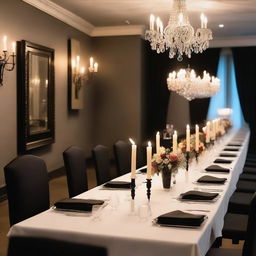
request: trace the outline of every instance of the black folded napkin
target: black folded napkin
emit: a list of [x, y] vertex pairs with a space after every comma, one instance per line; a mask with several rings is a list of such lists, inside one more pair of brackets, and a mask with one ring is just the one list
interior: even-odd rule
[[189, 191], [185, 193], [181, 194], [181, 199], [192, 200], [211, 200], [218, 196], [220, 194], [216, 193], [212, 193], [204, 192], [194, 190], [190, 190], [192, 191]]
[[220, 172], [229, 173], [230, 171], [228, 168], [224, 168], [218, 165], [210, 165], [212, 166], [207, 166], [209, 167], [205, 168], [206, 171], [211, 172]]
[[214, 163], [223, 163], [228, 164], [232, 163], [232, 160], [218, 158], [214, 160]]
[[241, 147], [243, 145], [239, 143], [228, 143], [227, 146], [234, 146]]
[[55, 203], [54, 205], [57, 209], [66, 210], [85, 211], [92, 211], [92, 206], [95, 205], [101, 205], [105, 202], [103, 200], [85, 199], [78, 199], [72, 198], [70, 199], [64, 199]]
[[161, 215], [157, 218], [157, 224], [172, 225], [191, 226], [200, 226], [203, 221], [204, 221], [205, 215], [200, 215], [183, 212], [179, 210], [175, 210], [177, 211], [174, 211]]
[[202, 183], [213, 183], [220, 184], [224, 184], [227, 179], [225, 178], [220, 178], [212, 176], [206, 175], [201, 177], [197, 180], [197, 182]]
[[236, 154], [226, 153], [220, 153], [219, 156], [222, 157], [237, 157], [237, 155]]
[[106, 183], [105, 182], [104, 187], [111, 188], [125, 188], [129, 189], [131, 186], [131, 182], [121, 181], [111, 181]]
[[223, 151], [239, 151], [239, 148], [224, 148]]

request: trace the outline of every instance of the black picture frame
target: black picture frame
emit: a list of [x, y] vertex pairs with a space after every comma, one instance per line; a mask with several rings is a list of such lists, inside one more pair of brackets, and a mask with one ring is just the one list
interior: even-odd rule
[[[55, 95], [54, 56], [54, 49], [43, 46], [24, 40], [17, 42], [17, 148], [18, 154], [23, 154], [28, 152], [33, 149], [54, 143], [55, 141], [55, 104], [54, 99]], [[32, 104], [31, 98], [33, 95], [31, 93], [33, 83], [31, 76], [32, 70], [38, 60], [39, 71], [43, 68], [44, 74], [44, 86], [40, 81], [41, 70], [39, 73], [39, 77], [37, 86], [40, 87], [37, 91], [37, 98], [40, 103], [36, 103], [36, 107], [41, 109], [39, 110], [44, 113], [44, 119], [37, 118], [37, 130], [35, 130], [33, 124], [36, 119], [32, 119], [31, 114], [34, 104]], [[45, 99], [41, 100], [40, 94], [43, 89]], [[35, 102], [35, 96], [33, 102]]]

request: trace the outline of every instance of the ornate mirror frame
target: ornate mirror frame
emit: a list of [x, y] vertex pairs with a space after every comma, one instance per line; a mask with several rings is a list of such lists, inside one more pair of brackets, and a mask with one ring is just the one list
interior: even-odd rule
[[18, 42], [17, 43], [17, 118], [18, 154], [26, 153], [33, 149], [54, 143], [55, 139], [54, 90], [55, 92], [54, 77], [54, 50], [28, 41], [23, 40]]

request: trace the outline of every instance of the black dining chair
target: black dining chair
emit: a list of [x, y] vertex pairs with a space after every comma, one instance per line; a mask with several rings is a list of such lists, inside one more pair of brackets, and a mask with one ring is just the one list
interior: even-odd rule
[[107, 256], [107, 249], [103, 247], [84, 244], [77, 242], [69, 242], [58, 239], [43, 238], [37, 237], [27, 237], [17, 236], [15, 237], [10, 237], [9, 240], [8, 251], [7, 256], [36, 256], [34, 255], [41, 256], [72, 256], [70, 255], [79, 256]]
[[72, 146], [68, 148], [63, 152], [63, 156], [67, 177], [68, 189], [70, 198], [82, 193], [88, 190], [88, 183], [86, 170], [85, 155], [83, 149], [80, 148], [75, 146]]
[[206, 256], [255, 256], [256, 254], [256, 203], [256, 193], [254, 193], [254, 194], [251, 201], [248, 219], [246, 223], [245, 240], [242, 250], [236, 249], [213, 248], [209, 250]]
[[49, 207], [49, 192], [48, 175], [47, 168], [45, 162], [41, 158], [31, 155], [24, 155], [18, 157], [5, 166], [4, 170], [7, 192], [9, 207], [9, 215], [10, 225], [12, 225], [35, 215], [48, 209]]
[[252, 199], [253, 193], [238, 192], [234, 192], [230, 198], [228, 206], [228, 212], [231, 213], [245, 214], [248, 215], [251, 201]]
[[95, 165], [96, 175], [97, 181], [97, 185], [100, 185], [109, 181], [110, 179], [111, 181], [111, 167], [110, 154], [110, 150], [108, 147], [101, 145], [97, 145], [92, 151], [92, 153]]
[[119, 140], [113, 146], [116, 163], [118, 176], [120, 176], [129, 172], [130, 172], [131, 164], [131, 145], [125, 141]]

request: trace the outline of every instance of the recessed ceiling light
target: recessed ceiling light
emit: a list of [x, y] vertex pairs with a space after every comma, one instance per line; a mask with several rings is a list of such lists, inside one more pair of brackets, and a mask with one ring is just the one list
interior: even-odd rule
[[221, 28], [225, 27], [224, 26], [224, 24], [219, 24], [218, 26]]

